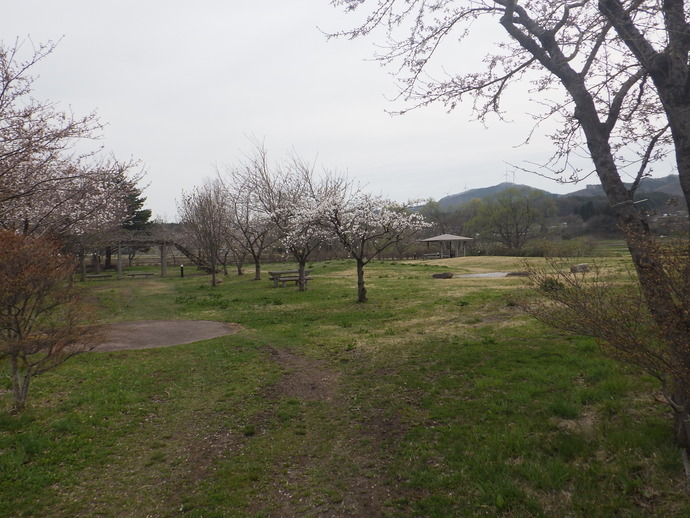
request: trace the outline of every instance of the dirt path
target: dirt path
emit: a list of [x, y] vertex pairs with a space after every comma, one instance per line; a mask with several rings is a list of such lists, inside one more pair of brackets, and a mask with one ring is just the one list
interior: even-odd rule
[[328, 367], [325, 363], [303, 357], [283, 349], [277, 349], [269, 345], [267, 349], [272, 359], [283, 367], [286, 371], [280, 382], [274, 387], [276, 394], [288, 398], [292, 397], [307, 401], [332, 401], [336, 391], [339, 379], [339, 374]]
[[[340, 373], [326, 362], [306, 357], [282, 348], [266, 346], [265, 351], [283, 370], [282, 378], [262, 395], [274, 403], [276, 411], [287, 400], [300, 402], [306, 438], [292, 451], [286, 451], [280, 465], [276, 465], [271, 481], [262, 498], [249, 510], [273, 517], [307, 516], [324, 517], [346, 516], [367, 518], [382, 515], [382, 504], [394, 498], [395, 488], [385, 481], [385, 459], [379, 458], [375, 448], [365, 445], [378, 444], [383, 421], [371, 416], [362, 428], [362, 416], [353, 415], [346, 392], [342, 386]], [[136, 321], [104, 325], [102, 329], [105, 340], [95, 351], [109, 351], [161, 347], [189, 343], [235, 333], [241, 328], [237, 325], [208, 321]], [[190, 435], [188, 456], [198, 464], [197, 472], [187, 474], [190, 480], [202, 477], [223, 454], [242, 446], [233, 439], [229, 430], [199, 430], [195, 427], [186, 432]], [[203, 432], [203, 449], [192, 438]], [[276, 418], [266, 415], [268, 422]]]
[[[325, 362], [305, 357], [286, 350], [268, 346], [267, 350], [272, 359], [285, 369], [283, 377], [271, 390], [267, 397], [276, 401], [290, 399], [302, 402], [308, 437], [311, 427], [322, 434], [303, 441], [300, 450], [288, 452], [286, 463], [290, 468], [275, 475], [266, 497], [267, 502], [258, 502], [254, 511], [266, 513], [269, 506], [268, 516], [275, 517], [305, 516], [324, 517], [336, 517], [343, 516], [367, 518], [382, 515], [382, 503], [392, 500], [394, 489], [385, 483], [385, 459], [378, 458], [375, 451], [365, 446], [376, 439], [354, 421], [348, 418], [351, 413], [340, 380], [340, 374]], [[325, 427], [320, 428], [317, 421], [321, 418]]]

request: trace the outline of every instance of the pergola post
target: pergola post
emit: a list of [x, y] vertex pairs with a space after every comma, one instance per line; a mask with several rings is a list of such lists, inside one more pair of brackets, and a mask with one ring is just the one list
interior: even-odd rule
[[161, 277], [166, 277], [167, 275], [167, 253], [166, 244], [162, 243], [160, 246], [161, 268]]
[[117, 245], [117, 277], [120, 281], [123, 277], [123, 273], [122, 252], [122, 242], [118, 242]]

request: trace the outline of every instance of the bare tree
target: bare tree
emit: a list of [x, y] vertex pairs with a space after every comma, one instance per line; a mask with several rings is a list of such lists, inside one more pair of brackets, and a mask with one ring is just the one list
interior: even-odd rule
[[196, 188], [190, 193], [182, 193], [182, 197], [178, 205], [178, 213], [182, 224], [198, 251], [199, 266], [206, 266], [211, 274], [212, 278], [211, 283], [214, 287], [217, 283], [217, 277], [218, 265], [222, 263], [223, 252], [228, 246], [228, 225], [229, 219], [227, 198], [225, 189], [219, 179], [214, 179], [205, 182], [202, 186]]
[[[589, 156], [619, 225], [623, 228], [647, 309], [662, 331], [663, 345], [680, 368], [668, 373], [667, 398], [676, 418], [677, 439], [687, 455], [690, 451], [690, 359], [683, 351], [690, 349], [690, 297], [673, 297], [663, 255], [659, 257], [646, 221], [633, 202], [634, 193], [653, 165], [672, 154], [686, 201], [690, 201], [690, 37], [689, 10], [684, 0], [608, 0], [588, 1], [556, 0], [437, 0], [334, 0], [334, 4], [350, 10], [371, 5], [363, 25], [340, 34], [356, 38], [381, 28], [388, 33], [389, 48], [379, 59], [399, 66], [402, 97], [418, 107], [441, 101], [452, 110], [465, 96], [473, 99], [476, 116], [483, 121], [491, 112], [500, 115], [507, 92], [517, 85], [529, 84], [542, 110], [537, 116], [538, 122], [551, 118], [561, 121], [552, 136], [556, 151], [544, 167], [550, 175], [575, 181], [590, 173], [580, 170], [573, 158], [582, 150]], [[488, 19], [504, 30], [493, 53], [486, 55], [482, 71], [452, 70], [452, 63], [437, 64], [449, 46], [471, 42], [478, 19]], [[627, 175], [633, 179], [630, 189], [622, 179]], [[690, 276], [690, 268], [682, 268], [683, 275]], [[671, 316], [676, 325], [665, 326]]]
[[28, 236], [11, 231], [0, 231], [0, 357], [9, 360], [13, 394], [14, 408], [19, 411], [26, 406], [31, 379], [57, 366], [72, 356], [92, 348], [96, 343], [97, 336], [89, 325], [90, 312], [87, 305], [82, 303], [72, 283], [72, 277], [76, 263], [73, 258], [65, 254], [59, 243], [46, 237]]
[[468, 224], [478, 231], [483, 239], [500, 243], [510, 250], [520, 250], [530, 238], [536, 235], [535, 228], [543, 225], [547, 219], [556, 213], [556, 204], [546, 193], [535, 189], [525, 188], [508, 188], [492, 197], [481, 200], [476, 204], [476, 214]]
[[237, 254], [248, 255], [252, 258], [255, 268], [254, 280], [261, 280], [261, 262], [264, 251], [277, 241], [278, 235], [275, 225], [271, 218], [263, 211], [254, 191], [255, 179], [253, 166], [251, 162], [243, 167], [226, 168], [225, 175], [220, 177], [227, 194], [228, 210], [231, 217], [230, 224], [230, 239]]
[[463, 226], [465, 222], [462, 217], [459, 208], [443, 208], [438, 201], [428, 199], [418, 210], [424, 217], [426, 221], [432, 225], [432, 231], [436, 234], [463, 234]]

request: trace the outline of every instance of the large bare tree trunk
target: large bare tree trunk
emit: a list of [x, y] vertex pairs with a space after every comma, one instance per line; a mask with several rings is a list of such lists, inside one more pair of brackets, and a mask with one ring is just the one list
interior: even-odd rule
[[[690, 346], [690, 318], [687, 314], [688, 301], [679, 301], [674, 299], [670, 285], [673, 281], [669, 279], [664, 269], [663, 260], [654, 244], [654, 238], [646, 222], [634, 205], [633, 194], [624, 184], [619, 174], [609, 142], [609, 128], [600, 122], [590, 95], [574, 81], [569, 85], [564, 81], [576, 103], [576, 115], [585, 134], [588, 148], [601, 184], [620, 228], [625, 232], [626, 240], [649, 311], [663, 333], [670, 352], [679, 369], [674, 370], [676, 379], [669, 379], [673, 391], [668, 397], [674, 413], [676, 438], [679, 445], [683, 448], [685, 460], [690, 454], [690, 355], [686, 352]], [[674, 131], [674, 139], [681, 140], [676, 147], [680, 179], [687, 199], [690, 199], [690, 127], [686, 121], [679, 121]]]

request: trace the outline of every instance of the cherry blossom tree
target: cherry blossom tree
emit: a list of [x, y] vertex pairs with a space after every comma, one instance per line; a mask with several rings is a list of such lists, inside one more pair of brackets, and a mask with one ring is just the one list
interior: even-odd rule
[[102, 125], [93, 113], [80, 118], [59, 109], [55, 103], [37, 101], [31, 95], [34, 78], [29, 74], [32, 68], [51, 53], [55, 47], [52, 43], [34, 48], [27, 59], [21, 60], [26, 46], [17, 42], [12, 47], [0, 43], [0, 228], [17, 230], [26, 234], [41, 233], [66, 235], [97, 231], [119, 225], [126, 215], [126, 197], [134, 184], [141, 179], [141, 173], [134, 172], [138, 163], [131, 161], [123, 162], [110, 158], [100, 158], [100, 150], [76, 151], [89, 147], [83, 144], [97, 137]]
[[26, 234], [34, 234], [77, 235], [87, 233], [101, 232], [118, 227], [128, 215], [127, 208], [127, 196], [135, 187], [139, 174], [128, 179], [128, 174], [135, 166], [134, 162], [121, 163], [112, 158], [98, 163], [87, 163], [75, 164], [63, 163], [55, 164], [51, 167], [45, 166], [39, 171], [28, 173], [25, 179], [27, 184], [35, 180], [30, 190], [26, 189], [22, 195], [16, 194], [0, 202], [0, 228], [19, 230]]
[[411, 202], [405, 205], [393, 202], [381, 196], [363, 192], [345, 180], [332, 177], [330, 181], [325, 182], [327, 195], [320, 200], [320, 216], [345, 249], [356, 262], [358, 302], [367, 302], [367, 294], [364, 277], [364, 267], [379, 254], [390, 247], [406, 242], [419, 231], [428, 226], [420, 212], [413, 212], [408, 209], [416, 202]]
[[298, 286], [300, 291], [306, 291], [305, 269], [309, 256], [332, 237], [322, 223], [320, 201], [323, 196], [323, 187], [314, 174], [313, 166], [295, 155], [285, 162], [272, 167], [269, 166], [267, 153], [263, 144], [255, 143], [253, 152], [247, 161], [247, 166], [253, 173], [252, 189], [264, 213], [269, 216], [277, 229], [280, 241], [295, 259], [298, 264], [299, 277]]

